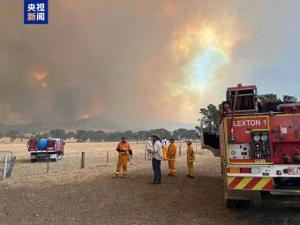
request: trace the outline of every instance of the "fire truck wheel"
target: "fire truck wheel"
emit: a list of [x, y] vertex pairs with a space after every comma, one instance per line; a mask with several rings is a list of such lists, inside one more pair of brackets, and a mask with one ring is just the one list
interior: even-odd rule
[[235, 199], [226, 199], [226, 207], [229, 208], [233, 209], [234, 208], [238, 208], [239, 204], [239, 200]]

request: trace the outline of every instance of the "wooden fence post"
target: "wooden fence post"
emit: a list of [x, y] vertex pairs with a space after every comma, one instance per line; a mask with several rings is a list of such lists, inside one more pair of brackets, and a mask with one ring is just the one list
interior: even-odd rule
[[82, 152], [81, 157], [81, 169], [85, 168], [85, 152]]
[[109, 163], [109, 152], [107, 150], [107, 157], [106, 160], [108, 166]]

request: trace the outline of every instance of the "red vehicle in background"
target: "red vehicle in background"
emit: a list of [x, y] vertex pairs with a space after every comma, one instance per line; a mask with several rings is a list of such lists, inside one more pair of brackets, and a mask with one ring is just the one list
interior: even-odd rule
[[33, 138], [27, 141], [27, 148], [30, 153], [30, 156], [31, 162], [35, 162], [41, 160], [48, 159], [52, 161], [56, 161], [62, 159], [62, 158], [64, 154], [64, 148], [65, 142], [61, 139], [57, 138], [41, 139], [37, 139]]
[[300, 103], [270, 102], [258, 102], [257, 96], [256, 86], [245, 86], [240, 85], [227, 89], [227, 97], [226, 101], [222, 103], [221, 113], [219, 123], [219, 133], [215, 135], [215, 139], [211, 134], [207, 135], [202, 132], [202, 148], [210, 147], [216, 156], [219, 151], [221, 158], [221, 167], [222, 177], [224, 181], [224, 199], [227, 207], [232, 208], [248, 205], [252, 202], [267, 199], [281, 199], [285, 201], [296, 202], [300, 193]]

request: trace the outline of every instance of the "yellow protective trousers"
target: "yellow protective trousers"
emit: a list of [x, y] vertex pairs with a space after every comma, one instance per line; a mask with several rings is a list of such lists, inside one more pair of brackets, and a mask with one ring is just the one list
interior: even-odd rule
[[167, 158], [167, 150], [168, 150], [166, 146], [167, 145], [163, 145], [162, 147], [163, 155], [163, 159], [166, 160]]
[[127, 175], [128, 161], [129, 156], [126, 154], [119, 154], [118, 159], [116, 171], [117, 176], [121, 171], [122, 170], [124, 171], [122, 171], [124, 175]]
[[169, 174], [174, 175], [176, 175], [176, 159], [168, 159]]
[[193, 176], [194, 176], [194, 162], [192, 161], [188, 161], [190, 162], [187, 162], [188, 171], [188, 175]]

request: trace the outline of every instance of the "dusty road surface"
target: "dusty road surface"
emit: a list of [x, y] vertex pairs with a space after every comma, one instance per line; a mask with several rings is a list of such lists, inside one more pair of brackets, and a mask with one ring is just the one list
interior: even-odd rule
[[[193, 180], [186, 178], [185, 156], [178, 157], [177, 163], [178, 170], [177, 177], [168, 177], [165, 163], [162, 164], [163, 176], [161, 185], [148, 185], [152, 175], [150, 162], [133, 160], [129, 168], [129, 177], [114, 179], [112, 175], [114, 164], [103, 167], [94, 167], [83, 169], [73, 169], [69, 171], [62, 170], [57, 172], [33, 176], [15, 177], [0, 183], [0, 225], [18, 225], [41, 224], [45, 225], [56, 224], [62, 225], [66, 224], [110, 224], [114, 225], [125, 224], [131, 225], [136, 224], [201, 224], [205, 225], [214, 224], [226, 224], [230, 225], [241, 224], [256, 224], [265, 225], [276, 224], [280, 225], [295, 224], [300, 224], [299, 208], [291, 208], [274, 205], [263, 205], [248, 209], [230, 210], [225, 208], [223, 202], [223, 195], [222, 182], [219, 176], [219, 159], [206, 152], [196, 156], [196, 178]], [[142, 155], [142, 144], [139, 151]]]

